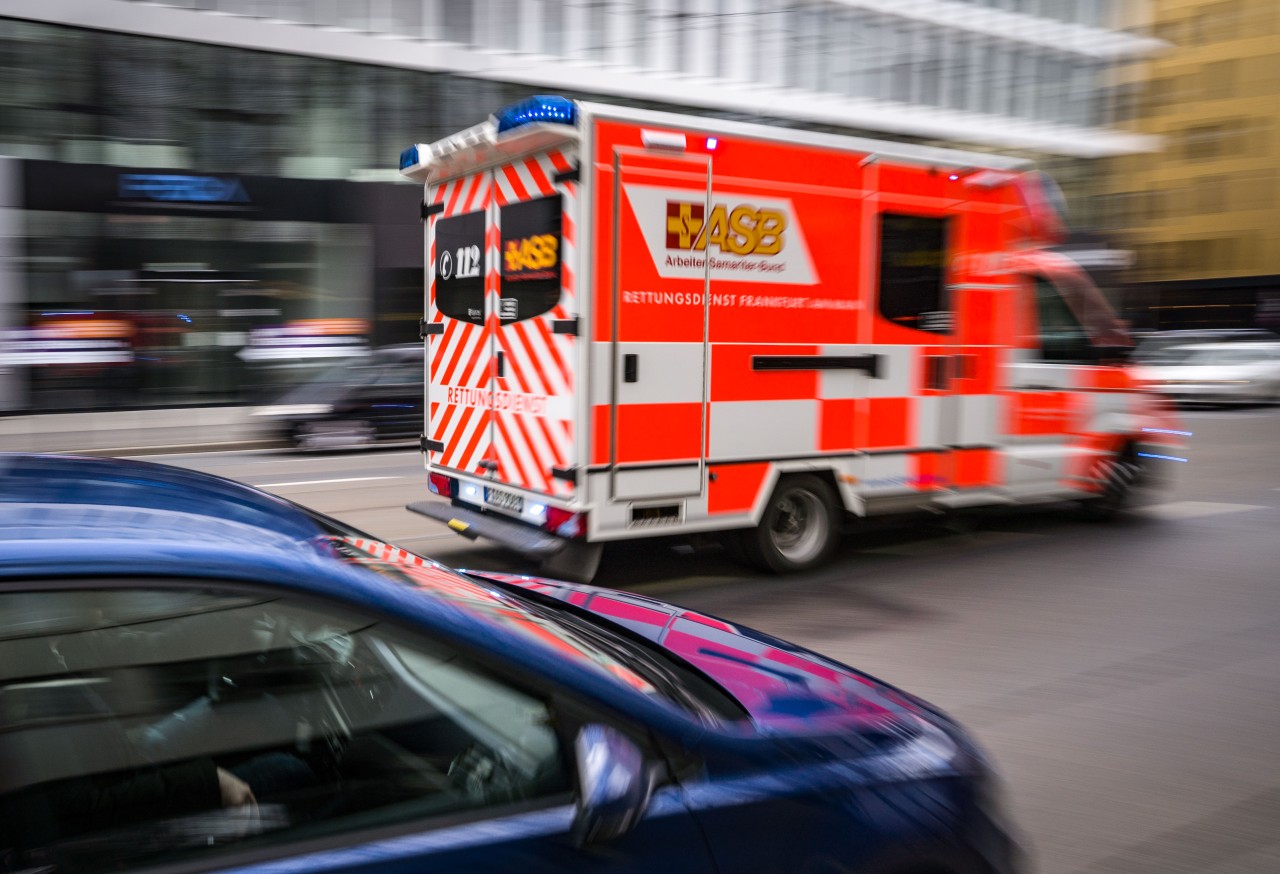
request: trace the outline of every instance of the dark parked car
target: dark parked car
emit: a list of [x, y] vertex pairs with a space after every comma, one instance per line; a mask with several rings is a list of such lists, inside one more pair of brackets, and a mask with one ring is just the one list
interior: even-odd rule
[[530, 578], [455, 572], [276, 497], [227, 480], [176, 468], [106, 459], [0, 454], [0, 870], [62, 874], [152, 870], [249, 874], [565, 871], [602, 872], [945, 874], [1005, 874], [1016, 869], [1017, 851], [994, 808], [994, 781], [982, 754], [951, 718], [903, 691], [800, 647], [718, 619], [639, 596]]
[[254, 419], [299, 448], [307, 450], [345, 448], [380, 442], [417, 439], [423, 427], [424, 370], [424, 350], [421, 344], [405, 344], [378, 348], [366, 355], [335, 365], [283, 394], [271, 404], [256, 408], [252, 413]]

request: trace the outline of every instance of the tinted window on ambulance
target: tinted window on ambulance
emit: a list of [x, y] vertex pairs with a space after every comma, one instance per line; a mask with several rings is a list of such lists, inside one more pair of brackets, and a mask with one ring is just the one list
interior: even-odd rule
[[947, 308], [945, 281], [947, 219], [885, 213], [880, 216], [880, 258], [879, 311], [884, 318], [906, 327], [938, 333], [948, 333], [951, 329], [951, 314]]
[[561, 196], [547, 197], [501, 206], [499, 219], [501, 228], [499, 316], [504, 324], [544, 314], [558, 303], [561, 292], [562, 257], [561, 248]]
[[436, 306], [445, 316], [478, 325], [484, 323], [484, 280], [485, 270], [484, 255], [485, 213], [479, 211], [451, 217], [437, 219], [435, 227], [435, 257], [434, 266]]

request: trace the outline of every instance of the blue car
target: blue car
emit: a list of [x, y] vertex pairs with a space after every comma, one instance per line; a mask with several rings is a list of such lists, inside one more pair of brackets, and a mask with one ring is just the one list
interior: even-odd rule
[[516, 872], [999, 874], [1018, 870], [1019, 853], [994, 805], [993, 777], [978, 748], [950, 719], [919, 699], [805, 649], [725, 621], [631, 594], [530, 578], [455, 572], [287, 501], [228, 480], [156, 464], [34, 455], [0, 455], [0, 871], [70, 874], [143, 870], [258, 874]]

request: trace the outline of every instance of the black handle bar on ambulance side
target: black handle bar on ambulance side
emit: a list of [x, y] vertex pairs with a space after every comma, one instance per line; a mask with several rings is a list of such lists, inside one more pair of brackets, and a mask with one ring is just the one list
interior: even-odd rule
[[752, 356], [751, 365], [753, 370], [758, 371], [842, 370], [859, 370], [874, 378], [880, 378], [880, 361], [883, 356], [873, 354], [840, 356], [830, 355], [803, 356], [759, 355]]

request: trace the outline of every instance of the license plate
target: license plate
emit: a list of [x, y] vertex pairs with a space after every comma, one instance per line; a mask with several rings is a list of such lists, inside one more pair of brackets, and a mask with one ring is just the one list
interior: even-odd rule
[[519, 513], [523, 512], [523, 496], [487, 487], [485, 487], [485, 500], [488, 505], [497, 508]]

